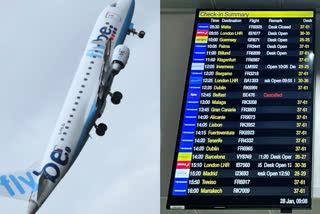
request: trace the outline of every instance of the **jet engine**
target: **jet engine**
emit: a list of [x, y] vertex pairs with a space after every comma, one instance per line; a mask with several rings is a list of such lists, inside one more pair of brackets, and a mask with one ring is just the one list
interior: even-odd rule
[[114, 50], [112, 58], [112, 71], [116, 74], [117, 74], [126, 66], [130, 53], [130, 51], [128, 47], [124, 45], [118, 45]]

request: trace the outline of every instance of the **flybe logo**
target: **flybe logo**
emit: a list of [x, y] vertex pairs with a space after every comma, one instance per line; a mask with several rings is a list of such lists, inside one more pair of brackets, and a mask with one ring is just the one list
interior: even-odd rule
[[107, 24], [107, 26], [101, 28], [100, 31], [100, 35], [94, 40], [92, 41], [101, 41], [103, 37], [104, 39], [105, 37], [106, 42], [110, 37], [112, 41], [113, 41], [117, 32], [117, 28], [116, 28], [112, 25]]
[[[18, 190], [20, 193], [20, 194], [24, 195], [26, 192], [23, 186], [23, 184], [27, 185], [28, 186], [32, 189], [32, 193], [33, 192], [37, 191], [38, 187], [38, 185], [34, 180], [31, 173], [30, 172], [26, 172], [26, 177], [21, 176], [9, 175], [10, 176], [2, 175], [0, 178], [0, 185], [6, 189], [10, 196], [15, 196], [15, 192], [13, 188], [13, 186], [14, 185]], [[11, 183], [13, 183], [14, 184], [12, 185]]]
[[[4, 187], [8, 193], [12, 197], [16, 195], [15, 190], [16, 188], [20, 194], [24, 195], [26, 192], [25, 187], [28, 186], [35, 193], [38, 189], [38, 185], [35, 181], [31, 173], [32, 172], [26, 172], [25, 175], [19, 176], [11, 174], [12, 175], [4, 175], [0, 176], [0, 187]], [[38, 176], [44, 173], [45, 177], [43, 178], [48, 179], [54, 183], [56, 179], [60, 177], [60, 172], [59, 165], [64, 166], [68, 164], [69, 160], [69, 154], [72, 150], [68, 147], [65, 147], [65, 149], [56, 149], [51, 153], [50, 157], [53, 162], [46, 164], [40, 172], [34, 171], [33, 172], [34, 175]], [[1, 193], [1, 188], [0, 191]]]
[[107, 26], [100, 28], [100, 33], [95, 40], [92, 41], [92, 43], [94, 43], [99, 44], [92, 49], [88, 50], [87, 55], [87, 56], [92, 57], [102, 58], [103, 52], [105, 48], [104, 43], [106, 42], [103, 42], [103, 44], [98, 43], [105, 40], [106, 41], [110, 39], [113, 41], [117, 33], [117, 28], [112, 25], [107, 24]]
[[50, 157], [53, 162], [47, 163], [40, 172], [34, 171], [33, 172], [36, 176], [40, 176], [43, 172], [45, 176], [45, 179], [48, 179], [54, 183], [60, 176], [60, 172], [59, 165], [61, 166], [65, 166], [68, 164], [69, 160], [69, 154], [71, 151], [72, 150], [68, 147], [65, 147], [65, 149], [56, 149], [51, 153]]

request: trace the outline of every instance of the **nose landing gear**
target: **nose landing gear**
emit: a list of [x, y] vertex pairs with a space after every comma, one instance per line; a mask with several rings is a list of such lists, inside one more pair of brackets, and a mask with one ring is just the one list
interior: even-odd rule
[[146, 35], [145, 31], [139, 31], [138, 33], [136, 29], [132, 27], [133, 28], [129, 28], [127, 32], [127, 33], [129, 36], [132, 32], [133, 35], [137, 35], [138, 37], [142, 39], [143, 37], [144, 39], [145, 33]]
[[145, 33], [144, 31], [143, 31], [141, 31], [138, 33], [138, 37], [142, 39], [143, 37], [144, 39]]

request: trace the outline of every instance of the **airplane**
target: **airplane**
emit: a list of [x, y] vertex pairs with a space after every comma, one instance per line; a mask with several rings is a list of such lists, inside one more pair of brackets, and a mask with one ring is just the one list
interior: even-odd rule
[[115, 77], [127, 64], [130, 53], [129, 48], [123, 44], [127, 35], [136, 35], [142, 39], [145, 35], [144, 31], [137, 32], [131, 21], [133, 16], [135, 4], [135, 0], [117, 0], [106, 7], [99, 16], [92, 32], [65, 101], [50, 139], [42, 160], [39, 164], [35, 164], [26, 170], [12, 173], [0, 174], [0, 195], [29, 202], [27, 212], [28, 214], [32, 214], [36, 213], [46, 200], [74, 163], [90, 136], [89, 134], [92, 128], [95, 128], [97, 136], [103, 136], [107, 130], [107, 125], [103, 123], [97, 125], [96, 122], [102, 115], [106, 106], [107, 98], [110, 95], [112, 104], [120, 104], [123, 95], [119, 92], [111, 92], [111, 87]]

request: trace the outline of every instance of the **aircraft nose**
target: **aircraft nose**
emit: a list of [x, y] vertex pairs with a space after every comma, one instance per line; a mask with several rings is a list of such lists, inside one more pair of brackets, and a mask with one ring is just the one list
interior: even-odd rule
[[38, 211], [39, 207], [37, 203], [33, 201], [29, 201], [28, 209], [27, 210], [27, 214], [34, 214]]

